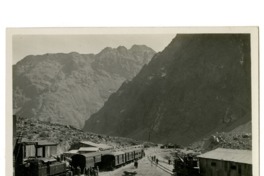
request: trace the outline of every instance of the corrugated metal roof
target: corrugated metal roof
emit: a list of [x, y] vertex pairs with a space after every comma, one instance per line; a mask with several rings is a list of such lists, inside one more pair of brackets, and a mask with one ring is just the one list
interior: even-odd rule
[[46, 140], [34, 141], [29, 141], [28, 139], [24, 138], [23, 138], [21, 142], [26, 144], [27, 145], [31, 145], [38, 144], [38, 146], [55, 146], [59, 144], [52, 142]]
[[97, 146], [98, 144], [88, 141], [80, 141], [80, 143], [92, 146]]
[[107, 149], [112, 149], [114, 147], [104, 144], [98, 144], [97, 148], [98, 146], [98, 148], [106, 150]]
[[111, 155], [115, 156], [125, 154], [125, 152], [119, 151], [114, 151], [116, 152], [111, 151], [109, 152], [102, 152], [100, 153], [104, 156], [105, 155]]
[[99, 156], [101, 156], [101, 153], [99, 152], [90, 152], [92, 153], [78, 154], [76, 155], [81, 155], [87, 157], [91, 157], [96, 156], [94, 157]]
[[49, 142], [49, 141], [44, 140], [42, 141], [36, 141], [38, 142], [38, 146], [57, 146], [58, 144], [53, 142]]
[[114, 148], [113, 147], [105, 144], [98, 144], [88, 141], [81, 141], [80, 143], [91, 146], [96, 147], [100, 149], [104, 149], [103, 150]]
[[75, 154], [78, 153], [78, 150], [69, 150], [71, 151], [63, 152], [67, 154], [67, 153], [71, 154]]
[[79, 151], [86, 151], [91, 152], [95, 152], [99, 150], [97, 147], [83, 147], [79, 148]]
[[219, 160], [230, 161], [239, 163], [252, 164], [252, 151], [248, 150], [239, 150], [231, 149], [217, 148], [217, 149], [210, 151], [206, 153], [202, 154], [197, 157], [202, 158], [203, 158]]

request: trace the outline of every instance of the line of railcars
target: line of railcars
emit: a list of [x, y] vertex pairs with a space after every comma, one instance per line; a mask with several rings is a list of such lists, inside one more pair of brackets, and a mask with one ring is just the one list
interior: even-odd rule
[[[111, 150], [94, 152], [82, 154], [78, 153], [72, 155], [71, 157], [70, 168], [66, 166], [66, 162], [59, 161], [53, 158], [37, 157], [28, 158], [23, 162], [22, 156], [17, 158], [21, 158], [20, 161], [16, 160], [15, 165], [15, 176], [67, 176], [71, 175], [71, 170], [76, 170], [79, 166], [81, 173], [85, 173], [87, 169], [95, 168], [94, 169], [98, 168], [101, 170], [112, 170], [142, 158], [145, 155], [143, 147], [139, 146], [131, 147], [126, 149], [122, 149], [118, 151]], [[22, 153], [24, 152], [19, 152]]]
[[144, 152], [143, 148], [139, 148], [137, 147], [133, 149], [132, 148], [124, 150], [116, 151], [110, 151], [112, 150], [106, 151], [102, 151], [85, 154], [76, 154], [71, 157], [72, 161], [71, 162], [71, 166], [75, 169], [78, 167], [80, 167], [82, 173], [83, 173], [88, 169], [92, 167], [92, 168], [96, 168], [97, 167], [101, 170], [112, 170], [119, 167], [123, 166], [136, 160], [140, 159], [145, 155]]

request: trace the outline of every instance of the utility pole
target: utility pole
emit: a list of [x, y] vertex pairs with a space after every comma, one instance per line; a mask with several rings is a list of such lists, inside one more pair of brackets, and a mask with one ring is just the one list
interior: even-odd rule
[[149, 130], [148, 138], [148, 142], [150, 142], [150, 140], [151, 128]]

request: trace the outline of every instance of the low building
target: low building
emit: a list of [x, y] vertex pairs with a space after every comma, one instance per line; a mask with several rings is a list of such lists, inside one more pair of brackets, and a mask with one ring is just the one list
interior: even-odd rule
[[199, 161], [200, 173], [203, 176], [252, 176], [252, 151], [246, 150], [241, 150], [229, 149], [219, 148], [214, 150], [213, 150], [198, 156]]
[[110, 150], [114, 148], [113, 147], [105, 144], [98, 144], [88, 141], [80, 141], [79, 146], [79, 148], [84, 147], [92, 147], [97, 148], [102, 151], [106, 150]]

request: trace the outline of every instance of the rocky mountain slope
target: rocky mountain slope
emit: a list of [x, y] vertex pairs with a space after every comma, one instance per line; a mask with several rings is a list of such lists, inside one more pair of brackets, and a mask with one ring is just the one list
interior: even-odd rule
[[160, 53], [156, 54], [148, 65], [143, 67], [139, 74], [131, 82], [126, 82], [120, 87], [118, 91], [110, 96], [104, 107], [94, 114], [86, 122], [84, 130], [112, 135], [116, 135], [165, 143], [170, 142], [186, 145], [191, 143], [216, 132], [229, 131], [240, 125], [251, 121], [251, 87], [250, 35], [246, 34], [178, 34], [166, 48]]
[[25, 117], [37, 119], [44, 121], [54, 122], [62, 124], [66, 124], [81, 128], [84, 126], [84, 122], [95, 112], [102, 107], [104, 103], [108, 98], [111, 93], [116, 91], [125, 80], [130, 80], [137, 74], [144, 64], [148, 63], [155, 53], [155, 51], [148, 47], [143, 45], [135, 45], [128, 49], [122, 46], [115, 48], [106, 48], [96, 55], [92, 54], [80, 54], [75, 52], [67, 54], [60, 53], [56, 54], [49, 54], [33, 56], [28, 56], [13, 66], [13, 106], [14, 114]]
[[188, 148], [193, 150], [202, 152], [203, 153], [207, 151], [210, 151], [217, 148], [228, 148], [237, 149], [248, 150], [252, 150], [252, 126], [251, 122], [248, 122], [248, 123], [241, 125], [237, 127], [231, 131], [227, 132], [219, 132], [221, 133], [216, 132], [216, 133], [199, 141], [197, 141], [190, 145]]
[[115, 148], [120, 148], [135, 145], [142, 144], [142, 142], [127, 138], [117, 137], [84, 132], [69, 125], [56, 124], [48, 122], [40, 121], [36, 119], [22, 118], [17, 119], [17, 135], [22, 131], [22, 136], [24, 141], [46, 141], [53, 142], [58, 144], [58, 148], [57, 152], [60, 154], [70, 149], [81, 141], [90, 141], [95, 143], [99, 143], [106, 144]]

